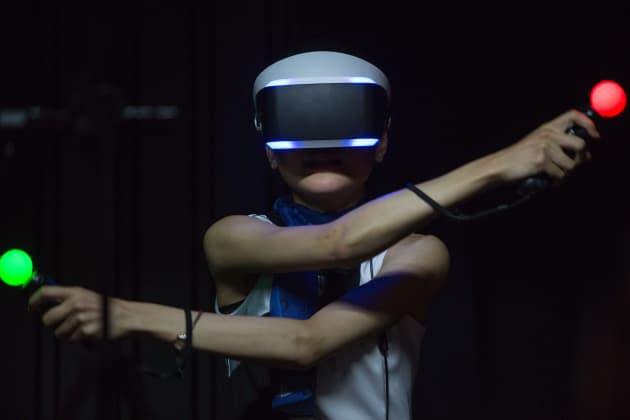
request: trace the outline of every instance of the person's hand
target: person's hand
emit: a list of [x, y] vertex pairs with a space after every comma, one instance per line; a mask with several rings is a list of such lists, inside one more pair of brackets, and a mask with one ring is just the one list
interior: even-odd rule
[[575, 124], [584, 128], [592, 138], [599, 139], [600, 135], [595, 126], [594, 122], [583, 113], [575, 110], [571, 110], [540, 126], [515, 144], [499, 151], [492, 156], [493, 164], [497, 165], [500, 176], [504, 182], [512, 182], [535, 175], [545, 173], [558, 183], [584, 162], [590, 160], [591, 156], [585, 140], [577, 136], [565, 132]]
[[[57, 337], [64, 338], [72, 341], [101, 339], [103, 335], [103, 303], [101, 295], [93, 291], [81, 287], [41, 286], [29, 299], [28, 311], [35, 311], [45, 307], [51, 308], [43, 312], [42, 319], [44, 325], [54, 328], [54, 332]], [[125, 317], [124, 301], [114, 298], [109, 298], [109, 338], [118, 338], [128, 334], [123, 321]]]

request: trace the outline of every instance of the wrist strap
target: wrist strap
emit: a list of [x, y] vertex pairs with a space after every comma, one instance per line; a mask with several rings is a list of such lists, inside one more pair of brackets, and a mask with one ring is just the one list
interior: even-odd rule
[[507, 210], [528, 201], [530, 197], [529, 195], [523, 196], [512, 203], [508, 204], [502, 204], [494, 208], [469, 215], [452, 212], [442, 206], [425, 193], [418, 188], [413, 184], [409, 182], [405, 184], [406, 188], [413, 192], [424, 201], [432, 207], [435, 211], [449, 219], [458, 222], [475, 220], [498, 212]]
[[175, 358], [177, 371], [180, 377], [183, 377], [183, 373], [187, 356], [190, 352], [192, 345], [192, 329], [193, 329], [191, 312], [188, 308], [184, 310], [185, 314], [185, 333], [178, 335], [174, 344], [175, 348]]
[[193, 322], [191, 312], [189, 309], [185, 309], [185, 333], [178, 335], [173, 342], [175, 357], [176, 369], [171, 372], [161, 372], [145, 367], [141, 368], [146, 374], [163, 379], [168, 379], [174, 377], [183, 378], [184, 374], [185, 362], [192, 350], [192, 332], [196, 324], [200, 318], [203, 312], [202, 311], [198, 311]]
[[[198, 311], [193, 322], [192, 319], [191, 310], [187, 308], [185, 311], [186, 333], [178, 335], [175, 341], [176, 363], [178, 373], [182, 378], [186, 360], [192, 351], [192, 333], [195, 326], [202, 314], [202, 311]], [[183, 345], [178, 345], [179, 343], [183, 343]]]
[[186, 345], [185, 349], [189, 351], [192, 345], [192, 321], [191, 310], [186, 308], [185, 313], [186, 330], [185, 335], [186, 335], [185, 340]]

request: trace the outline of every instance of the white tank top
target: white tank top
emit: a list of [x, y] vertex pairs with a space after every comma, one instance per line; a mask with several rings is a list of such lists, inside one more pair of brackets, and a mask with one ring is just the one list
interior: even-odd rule
[[[384, 420], [386, 415], [385, 361], [378, 347], [378, 336], [369, 336], [342, 349], [318, 363], [317, 370], [316, 407], [318, 419], [342, 420]], [[423, 326], [411, 317], [406, 316], [387, 330], [388, 349], [387, 356], [389, 391], [389, 418], [395, 420], [411, 420], [413, 382], [417, 372], [420, 347], [424, 332]], [[272, 275], [261, 275], [253, 289], [239, 307], [234, 310], [230, 315], [264, 316], [269, 313], [272, 281]], [[381, 268], [386, 251], [372, 258], [372, 268], [369, 260], [362, 262], [360, 269], [360, 284], [364, 284], [372, 280], [371, 272], [377, 275]], [[239, 364], [237, 360], [226, 359], [228, 375], [232, 374]], [[261, 220], [271, 223], [267, 217], [260, 215], [251, 215]], [[218, 305], [215, 299], [215, 311], [219, 312]]]

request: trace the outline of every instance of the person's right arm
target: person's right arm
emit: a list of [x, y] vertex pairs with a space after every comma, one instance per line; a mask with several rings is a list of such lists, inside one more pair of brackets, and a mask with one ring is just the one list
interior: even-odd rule
[[[406, 314], [424, 322], [433, 297], [446, 279], [449, 267], [449, 255], [446, 247], [436, 236], [410, 235], [388, 250], [381, 268], [372, 281], [353, 289], [306, 320], [272, 317], [239, 316], [203, 313], [193, 331], [193, 347], [198, 350], [239, 359], [256, 361], [265, 365], [295, 368], [307, 368], [350, 343], [367, 336], [380, 333]], [[56, 336], [71, 340], [96, 340], [102, 337], [102, 296], [93, 291], [79, 287], [43, 286], [30, 297], [29, 308], [33, 310], [55, 304], [42, 315], [44, 325], [53, 328]], [[110, 298], [109, 312], [110, 318], [108, 335], [111, 339], [134, 335], [144, 335], [172, 344], [176, 336], [185, 330], [185, 315], [182, 309], [154, 303]]]
[[[313, 226], [279, 227], [245, 216], [230, 216], [220, 220], [208, 229], [204, 238], [204, 246], [211, 272], [217, 277], [223, 277], [224, 273], [253, 273], [304, 270], [353, 265], [388, 248], [407, 235], [419, 229], [433, 218], [435, 211], [411, 191], [402, 189], [371, 201], [328, 224]], [[569, 111], [540, 127], [515, 144], [466, 164], [439, 177], [416, 185], [445, 208], [459, 203], [495, 186], [512, 182], [544, 172], [555, 179], [561, 179], [581, 163], [586, 152], [584, 140], [564, 133], [574, 123], [583, 127], [595, 138], [599, 137], [592, 121], [579, 111]], [[577, 156], [572, 159], [567, 151]]]

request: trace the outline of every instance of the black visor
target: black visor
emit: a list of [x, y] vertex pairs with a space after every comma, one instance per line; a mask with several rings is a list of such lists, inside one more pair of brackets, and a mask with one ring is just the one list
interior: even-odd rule
[[319, 83], [315, 84], [284, 85], [264, 87], [256, 96], [257, 116], [262, 125], [263, 139], [273, 149], [314, 148], [371, 146], [377, 143], [383, 133], [387, 117], [387, 92], [380, 86], [373, 83]]

